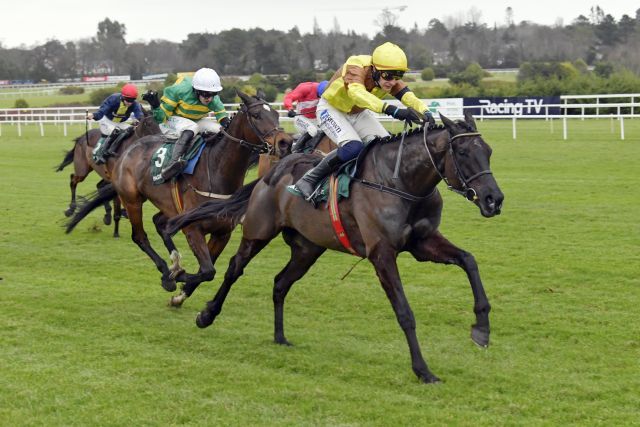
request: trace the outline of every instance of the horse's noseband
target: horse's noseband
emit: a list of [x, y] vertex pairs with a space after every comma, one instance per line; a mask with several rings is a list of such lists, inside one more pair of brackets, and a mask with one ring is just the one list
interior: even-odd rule
[[473, 202], [478, 199], [476, 191], [468, 185], [480, 176], [492, 174], [491, 169], [483, 170], [467, 178], [463, 175], [453, 148], [452, 142], [456, 139], [464, 137], [476, 137], [482, 135], [478, 132], [468, 132], [455, 135], [449, 138], [447, 151], [453, 161], [454, 171], [458, 180], [461, 184], [461, 188], [457, 188], [453, 187], [445, 176], [439, 169], [434, 159], [428, 146], [426, 135], [427, 135], [426, 129], [425, 127], [424, 136], [424, 144], [430, 159], [435, 169], [440, 177], [446, 184], [448, 189], [463, 196], [468, 200]]

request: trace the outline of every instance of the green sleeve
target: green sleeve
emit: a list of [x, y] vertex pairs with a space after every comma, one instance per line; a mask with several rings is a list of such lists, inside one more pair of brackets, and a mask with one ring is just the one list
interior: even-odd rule
[[218, 122], [223, 118], [228, 116], [228, 115], [222, 102], [218, 95], [216, 95], [213, 99], [211, 103], [210, 102], [209, 107], [214, 114]]

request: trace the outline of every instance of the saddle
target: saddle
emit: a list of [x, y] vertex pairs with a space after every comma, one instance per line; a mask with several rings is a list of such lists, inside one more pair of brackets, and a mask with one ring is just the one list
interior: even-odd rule
[[[151, 164], [150, 169], [153, 184], [158, 185], [162, 184], [166, 181], [161, 177], [161, 172], [172, 156], [175, 145], [175, 140], [169, 140], [153, 152], [150, 160]], [[199, 134], [191, 144], [190, 149], [181, 157], [187, 162], [185, 167], [181, 172], [181, 174], [192, 174], [203, 150], [205, 146], [205, 139]]]

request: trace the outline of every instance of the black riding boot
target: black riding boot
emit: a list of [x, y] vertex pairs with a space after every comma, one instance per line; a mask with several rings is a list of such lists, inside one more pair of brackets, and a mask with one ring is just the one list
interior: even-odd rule
[[298, 139], [293, 145], [291, 152], [293, 153], [304, 152], [305, 147], [307, 142], [312, 138], [307, 131], [305, 133], [301, 135]]
[[177, 141], [176, 141], [170, 162], [165, 169], [162, 170], [161, 174], [162, 178], [166, 181], [172, 178], [180, 172], [186, 165], [186, 161], [180, 158], [187, 150], [189, 143], [194, 135], [194, 131], [186, 130], [182, 132], [182, 133]]
[[132, 135], [134, 131], [134, 127], [129, 127], [123, 131], [119, 132], [117, 136], [110, 144], [105, 151], [105, 157], [116, 156], [120, 146], [123, 141], [128, 138]]
[[110, 147], [112, 143], [119, 135], [121, 131], [119, 128], [115, 128], [112, 133], [107, 136], [103, 144], [104, 144], [102, 151], [102, 155], [96, 159], [96, 164], [105, 164], [106, 160], [110, 153], [109, 154]]
[[341, 164], [338, 154], [336, 149], [331, 152], [316, 166], [312, 169], [308, 171], [296, 182], [294, 186], [302, 195], [307, 201], [313, 193], [317, 184], [337, 167]]

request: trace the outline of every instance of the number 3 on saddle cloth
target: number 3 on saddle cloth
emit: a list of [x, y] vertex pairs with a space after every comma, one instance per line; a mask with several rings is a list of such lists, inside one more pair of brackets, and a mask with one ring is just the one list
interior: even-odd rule
[[[156, 150], [151, 157], [151, 165], [150, 170], [153, 184], [156, 185], [162, 184], [166, 181], [161, 177], [161, 172], [171, 158], [175, 146], [174, 142], [170, 143], [166, 143]], [[199, 134], [197, 138], [192, 144], [188, 152], [181, 157], [188, 162], [181, 174], [192, 174], [205, 146], [204, 140]]]

